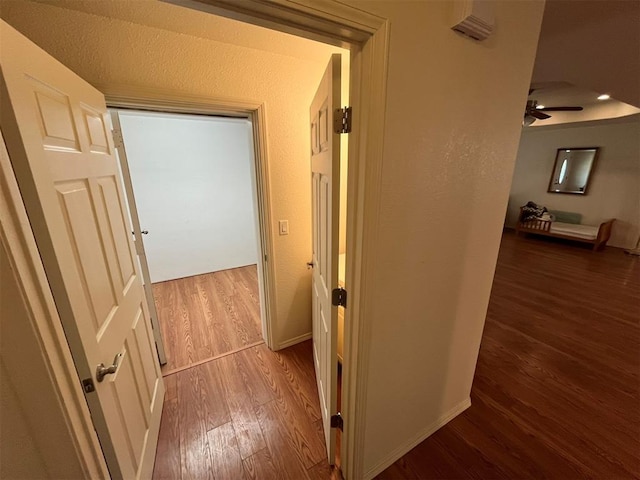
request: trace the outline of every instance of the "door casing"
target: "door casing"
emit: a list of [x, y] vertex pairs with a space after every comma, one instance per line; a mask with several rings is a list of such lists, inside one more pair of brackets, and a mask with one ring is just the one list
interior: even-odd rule
[[260, 247], [261, 254], [258, 263], [258, 274], [262, 330], [263, 338], [270, 350], [275, 348], [271, 322], [276, 316], [276, 306], [275, 271], [273, 263], [273, 241], [271, 229], [271, 207], [268, 171], [268, 159], [266, 145], [265, 116], [265, 104], [258, 102], [246, 102], [218, 97], [193, 96], [169, 90], [151, 89], [123, 86], [98, 85], [97, 88], [104, 94], [108, 108], [145, 110], [172, 113], [207, 115], [221, 115], [247, 118], [252, 122], [254, 157], [253, 169], [255, 178], [255, 189]]

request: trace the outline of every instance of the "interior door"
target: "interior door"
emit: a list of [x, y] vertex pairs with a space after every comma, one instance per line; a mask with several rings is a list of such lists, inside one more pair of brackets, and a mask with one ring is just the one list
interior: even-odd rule
[[148, 307], [160, 364], [165, 365], [167, 361], [158, 314], [156, 309], [152, 286], [146, 253], [144, 248], [143, 233], [141, 227], [132, 184], [127, 154], [119, 116], [118, 111], [111, 109], [110, 114], [112, 120], [116, 152], [121, 169], [127, 200], [127, 204], [132, 226], [132, 233], [134, 236], [134, 243], [139, 262], [143, 284], [147, 300]]
[[[164, 389], [146, 303], [124, 206], [122, 186], [109, 127], [110, 123], [102, 94], [6, 24], [0, 21], [0, 68], [1, 128], [44, 266], [86, 396], [112, 478], [151, 478], [163, 402]], [[107, 373], [100, 382], [96, 370], [103, 363]]]
[[330, 425], [331, 416], [337, 412], [337, 307], [332, 305], [332, 290], [338, 286], [338, 280], [340, 153], [340, 144], [338, 134], [334, 133], [333, 122], [333, 111], [340, 107], [340, 86], [341, 62], [339, 54], [333, 54], [310, 107], [311, 133], [312, 227], [313, 266], [312, 287], [312, 326], [314, 363], [319, 394], [328, 459], [334, 465], [336, 436]]

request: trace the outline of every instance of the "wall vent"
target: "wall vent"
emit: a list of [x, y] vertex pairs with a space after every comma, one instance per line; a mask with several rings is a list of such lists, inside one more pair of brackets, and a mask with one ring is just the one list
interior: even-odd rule
[[467, 36], [479, 41], [483, 40], [489, 37], [493, 30], [494, 26], [494, 18], [493, 7], [490, 1], [484, 0], [455, 0], [453, 3], [452, 29]]

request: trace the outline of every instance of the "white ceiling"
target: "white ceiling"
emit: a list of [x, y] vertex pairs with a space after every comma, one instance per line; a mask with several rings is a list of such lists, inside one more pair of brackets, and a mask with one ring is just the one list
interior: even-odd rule
[[[532, 86], [541, 85], [548, 87], [535, 92], [530, 98], [546, 105], [580, 105], [586, 108], [583, 112], [556, 112], [550, 120], [535, 122], [534, 126], [602, 119], [615, 118], [640, 112], [636, 107], [640, 107], [640, 0], [547, 0], [532, 80]], [[611, 94], [612, 100], [600, 102], [594, 99], [601, 93]]]
[[546, 107], [565, 106], [582, 106], [584, 111], [562, 112], [545, 112], [552, 117], [545, 120], [537, 120], [531, 125], [535, 127], [618, 118], [640, 114], [640, 109], [612, 98], [608, 100], [597, 100], [599, 93], [588, 89], [575, 86], [565, 82], [548, 82], [546, 83], [534, 83], [531, 87], [535, 89], [529, 96], [529, 100], [536, 100], [538, 104]]

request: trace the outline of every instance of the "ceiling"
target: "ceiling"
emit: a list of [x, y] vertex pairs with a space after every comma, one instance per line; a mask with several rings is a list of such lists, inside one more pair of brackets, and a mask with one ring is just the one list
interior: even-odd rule
[[[531, 85], [540, 88], [529, 98], [547, 106], [562, 105], [579, 105], [584, 107], [583, 112], [555, 112], [550, 119], [534, 122], [533, 127], [615, 118], [639, 113], [640, 101], [640, 0], [547, 0]], [[295, 36], [155, 0], [120, 1], [116, 0], [89, 1], [85, 0], [34, 0], [41, 3], [170, 31], [178, 33], [270, 52], [314, 62], [325, 62], [329, 53], [346, 53], [342, 49]], [[605, 102], [594, 100], [601, 93], [609, 93], [613, 98]]]
[[531, 126], [537, 127], [579, 122], [613, 119], [640, 114], [640, 108], [619, 101], [613, 98], [606, 100], [598, 100], [599, 92], [576, 86], [566, 82], [548, 82], [544, 83], [532, 83], [531, 88], [535, 90], [529, 96], [529, 100], [536, 100], [539, 106], [551, 107], [562, 106], [583, 106], [583, 111], [553, 112], [545, 112], [552, 117], [544, 120], [536, 120]]
[[[537, 126], [622, 117], [640, 112], [640, 98], [640, 0], [547, 0], [532, 80], [532, 87], [544, 86], [530, 97], [547, 106], [558, 105], [580, 105], [584, 107], [584, 112], [556, 112], [551, 119], [536, 122], [532, 126]], [[613, 99], [603, 102], [596, 101], [596, 97], [602, 93], [609, 93]]]
[[33, 0], [33, 1], [57, 7], [120, 20], [205, 39], [278, 54], [318, 63], [327, 63], [330, 53], [347, 53], [347, 50], [277, 31], [210, 14], [205, 14], [200, 11], [175, 5], [157, 0], [137, 0], [133, 1], [113, 0]]

